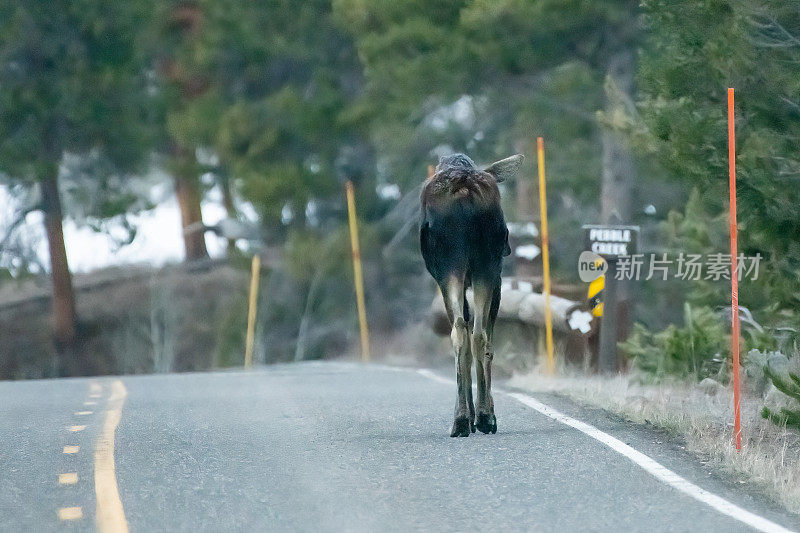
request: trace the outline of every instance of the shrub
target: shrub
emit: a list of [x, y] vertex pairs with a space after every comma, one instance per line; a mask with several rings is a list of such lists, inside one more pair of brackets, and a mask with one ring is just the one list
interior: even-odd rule
[[768, 357], [763, 367], [765, 376], [770, 380], [773, 386], [765, 399], [765, 404], [762, 410], [762, 416], [780, 425], [784, 425], [800, 429], [800, 366], [797, 357], [791, 359], [782, 354], [775, 353], [772, 357]]
[[691, 377], [699, 381], [707, 377], [712, 377], [725, 379], [727, 373], [725, 363], [728, 357], [730, 337], [723, 322], [713, 310], [707, 307], [693, 307], [688, 303], [684, 303], [684, 327], [678, 327], [671, 325], [661, 332], [652, 333], [640, 324], [635, 324], [633, 334], [619, 346], [633, 361], [634, 366], [646, 374], [659, 378], [668, 376], [683, 377]]

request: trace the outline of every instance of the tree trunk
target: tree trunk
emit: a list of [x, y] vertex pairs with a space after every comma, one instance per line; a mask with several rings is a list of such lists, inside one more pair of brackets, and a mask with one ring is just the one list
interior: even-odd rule
[[[631, 151], [621, 134], [607, 125], [602, 131], [603, 161], [601, 196], [601, 220], [603, 224], [630, 224], [632, 212], [632, 196], [631, 191], [635, 177], [635, 165]], [[608, 64], [605, 85], [605, 113], [607, 120], [615, 121], [627, 113], [627, 107], [631, 105], [634, 86], [634, 51], [629, 48], [623, 48], [611, 56]], [[633, 312], [633, 304], [630, 282], [622, 280], [617, 282], [616, 303], [616, 324], [611, 318], [615, 314], [607, 312], [600, 327], [610, 327], [616, 332], [610, 341], [615, 352], [616, 343], [626, 339], [630, 331]], [[615, 358], [606, 370], [615, 371], [620, 368], [620, 358]]]
[[[601, 223], [630, 223], [631, 215], [631, 190], [635, 169], [632, 155], [629, 148], [620, 134], [609, 127], [605, 127], [602, 132], [603, 160], [601, 195]], [[605, 88], [605, 112], [607, 119], [613, 120], [625, 112], [626, 100], [630, 102], [633, 89], [634, 77], [634, 59], [632, 50], [624, 50], [613, 55], [608, 64]]]
[[[538, 203], [538, 182], [534, 176], [526, 175], [521, 173], [516, 176], [515, 197], [515, 222], [520, 223], [533, 222], [540, 231], [541, 228], [541, 218]], [[528, 259], [513, 255], [514, 274], [519, 277], [530, 277], [543, 276], [543, 267], [541, 254], [532, 261]], [[526, 148], [531, 145], [529, 141], [519, 139], [515, 144], [515, 152], [520, 153], [526, 153]], [[514, 241], [513, 246], [525, 244], [534, 244], [530, 242], [524, 242]], [[536, 237], [535, 242], [536, 246], [541, 247], [540, 237]], [[535, 155], [535, 143], [533, 146]], [[534, 164], [533, 169], [538, 168]]]
[[[227, 170], [221, 170], [219, 176], [218, 183], [222, 193], [222, 202], [229, 219], [238, 220], [238, 214], [235, 205], [230, 177]], [[230, 258], [236, 251], [235, 239], [227, 239], [227, 253]]]
[[192, 261], [209, 258], [205, 241], [205, 231], [200, 227], [202, 220], [201, 203], [199, 185], [196, 177], [190, 176], [176, 175], [174, 179], [176, 192], [181, 216], [181, 222], [184, 233], [185, 261]]
[[[41, 187], [44, 216], [44, 222], [48, 243], [51, 269], [54, 334], [57, 352], [60, 358], [68, 357], [73, 353], [76, 341], [77, 318], [74, 293], [64, 240], [62, 221], [62, 210], [58, 187], [57, 168], [54, 168], [50, 177], [46, 178], [41, 183]], [[71, 367], [74, 361], [60, 361], [62, 371]]]
[[[520, 173], [516, 178], [515, 215], [516, 222], [532, 222], [536, 223], [537, 227], [540, 225], [539, 214], [534, 201], [534, 177], [524, 175]], [[517, 153], [527, 153], [527, 149], [531, 146], [535, 149], [535, 143], [531, 145], [529, 140], [520, 139], [516, 141], [514, 147]]]
[[175, 163], [174, 174], [175, 189], [180, 211], [186, 261], [193, 261], [209, 258], [205, 241], [205, 234], [202, 224], [201, 197], [200, 185], [198, 181], [198, 177], [193, 174], [193, 157], [186, 148], [181, 147], [174, 150]]

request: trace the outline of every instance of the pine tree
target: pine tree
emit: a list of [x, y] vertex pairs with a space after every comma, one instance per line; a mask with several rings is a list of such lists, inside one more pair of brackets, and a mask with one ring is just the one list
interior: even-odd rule
[[357, 118], [346, 116], [346, 109], [360, 89], [361, 71], [351, 39], [333, 24], [329, 1], [255, 3], [243, 0], [198, 0], [190, 2], [163, 2], [161, 9], [168, 24], [162, 25], [153, 56], [160, 59], [166, 131], [172, 145], [184, 147], [182, 163], [172, 156], [173, 167], [196, 184], [200, 173], [208, 169], [200, 168], [194, 156], [198, 147], [211, 151], [218, 159], [216, 177], [259, 209], [263, 224], [279, 237], [283, 230], [281, 215], [286, 206], [294, 213], [293, 225], [303, 227], [307, 202], [341, 195], [341, 183], [337, 182], [337, 164], [349, 150], [364, 154], [364, 136]]
[[75, 300], [62, 229], [63, 208], [59, 183], [65, 154], [101, 161], [94, 176], [98, 180], [122, 176], [141, 164], [149, 143], [145, 109], [146, 85], [135, 29], [146, 24], [146, 6], [139, 2], [99, 3], [87, 0], [53, 1], [0, 3], [0, 171], [7, 182], [38, 186], [49, 250], [53, 297], [54, 334], [57, 350], [60, 355], [59, 371], [66, 374], [91, 371], [89, 362], [77, 360], [76, 342], [78, 331]]
[[800, 249], [795, 245], [800, 239], [800, 191], [796, 185], [800, 170], [797, 142], [800, 131], [800, 83], [795, 66], [800, 59], [800, 15], [794, 2], [779, 0], [742, 1], [738, 0], [654, 0], [644, 3], [649, 39], [641, 57], [639, 109], [644, 123], [646, 145], [679, 182], [696, 187], [711, 218], [726, 214], [728, 198], [726, 88], [735, 87], [736, 111], [738, 212], [740, 251], [751, 257], [759, 253], [765, 260], [760, 264], [759, 281], [741, 284], [741, 303], [753, 309], [762, 309], [790, 317], [797, 305], [796, 288], [800, 266]]

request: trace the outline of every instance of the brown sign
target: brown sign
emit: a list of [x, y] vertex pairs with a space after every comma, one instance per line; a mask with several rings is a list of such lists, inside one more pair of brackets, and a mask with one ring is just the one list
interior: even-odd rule
[[583, 228], [585, 232], [584, 239], [584, 249], [590, 251], [606, 258], [615, 258], [621, 256], [633, 255], [637, 252], [638, 244], [638, 239], [640, 230], [639, 226], [605, 225], [584, 225]]

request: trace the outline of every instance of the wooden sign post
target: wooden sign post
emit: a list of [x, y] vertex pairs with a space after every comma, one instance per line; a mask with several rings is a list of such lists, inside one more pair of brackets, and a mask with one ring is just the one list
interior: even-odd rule
[[617, 371], [617, 341], [618, 289], [619, 285], [618, 274], [618, 265], [620, 258], [633, 256], [637, 250], [639, 226], [583, 225], [585, 233], [584, 249], [604, 259], [607, 265], [603, 295], [603, 313], [601, 321], [598, 362], [599, 371], [605, 373], [613, 373]]

